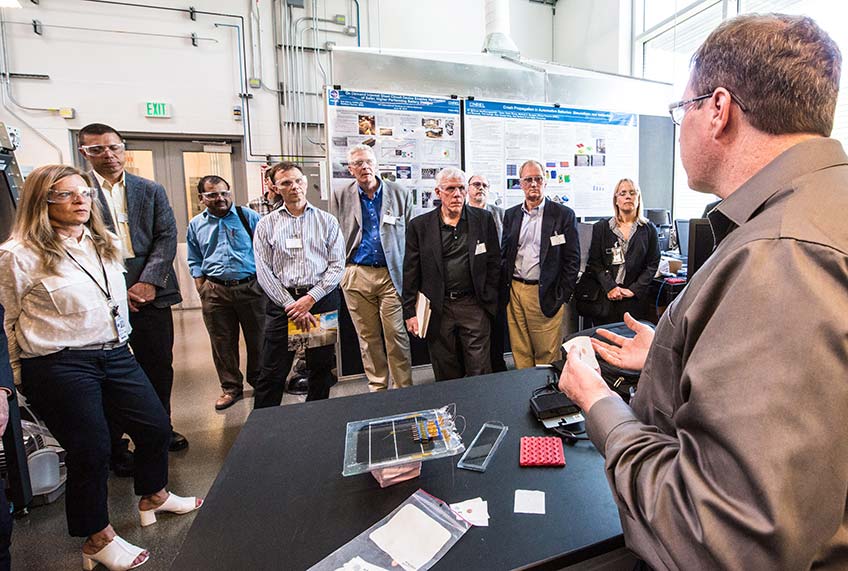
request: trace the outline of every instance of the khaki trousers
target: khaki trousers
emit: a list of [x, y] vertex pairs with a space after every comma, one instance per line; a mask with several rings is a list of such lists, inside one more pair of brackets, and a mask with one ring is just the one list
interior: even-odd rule
[[[396, 388], [412, 386], [410, 345], [404, 321], [401, 299], [392, 282], [387, 268], [377, 268], [365, 266], [348, 265], [340, 284], [359, 340], [365, 374], [368, 379], [370, 391], [387, 390], [390, 374]], [[382, 345], [385, 339], [385, 353]]]
[[510, 297], [507, 312], [509, 335], [516, 369], [535, 367], [535, 363], [548, 364], [558, 359], [560, 355], [559, 349], [562, 343], [562, 327], [564, 312], [563, 305], [551, 319], [544, 315], [541, 310], [538, 285], [528, 285], [514, 280], [511, 282]]

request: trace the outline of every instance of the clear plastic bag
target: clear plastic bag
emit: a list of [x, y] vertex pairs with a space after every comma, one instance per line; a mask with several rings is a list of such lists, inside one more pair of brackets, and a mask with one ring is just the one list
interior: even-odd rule
[[312, 567], [308, 571], [391, 571], [399, 567], [407, 571], [423, 571], [431, 568], [464, 534], [472, 525], [457, 514], [444, 502], [419, 489], [387, 516]]
[[405, 465], [421, 461], [453, 456], [462, 453], [465, 449], [456, 426], [455, 405], [450, 405], [437, 409], [431, 409], [351, 422], [347, 424], [343, 470], [344, 477], [396, 466]]

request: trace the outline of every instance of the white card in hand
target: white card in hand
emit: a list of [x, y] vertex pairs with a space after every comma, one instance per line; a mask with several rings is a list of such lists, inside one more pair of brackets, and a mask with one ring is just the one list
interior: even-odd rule
[[588, 336], [579, 336], [564, 343], [563, 346], [570, 359], [573, 356], [582, 361], [595, 370], [600, 370], [594, 349]]

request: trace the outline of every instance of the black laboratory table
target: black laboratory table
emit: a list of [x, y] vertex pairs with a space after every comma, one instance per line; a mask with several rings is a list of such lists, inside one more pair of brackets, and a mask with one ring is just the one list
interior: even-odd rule
[[[523, 468], [519, 466], [520, 437], [547, 435], [528, 409], [532, 390], [545, 384], [551, 370], [541, 368], [501, 373], [410, 388], [265, 409], [251, 413], [196, 518], [172, 568], [215, 570], [252, 569], [307, 569], [387, 515], [418, 488], [452, 504], [479, 496], [488, 501], [489, 527], [472, 527], [434, 567], [438, 569], [484, 570], [522, 568], [558, 569], [622, 547], [623, 538], [617, 511], [603, 471], [603, 458], [587, 440], [565, 448], [565, 468]], [[352, 421], [445, 406], [452, 402], [468, 423], [462, 439], [467, 446], [485, 421], [500, 421], [510, 427], [485, 474], [455, 468], [460, 456], [423, 462], [421, 477], [381, 489], [371, 474], [342, 477], [346, 423]], [[515, 489], [542, 490], [546, 495], [546, 515], [513, 514]]]

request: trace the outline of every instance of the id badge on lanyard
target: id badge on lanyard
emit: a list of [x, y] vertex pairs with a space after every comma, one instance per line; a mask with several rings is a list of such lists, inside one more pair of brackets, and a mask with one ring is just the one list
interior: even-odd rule
[[619, 243], [615, 243], [617, 244], [611, 249], [613, 258], [612, 259], [612, 265], [621, 265], [625, 263], [624, 257], [623, 250]]
[[113, 304], [113, 301], [110, 305], [111, 312], [114, 320], [118, 336], [118, 343], [124, 343], [129, 340], [130, 332], [130, 328], [126, 320], [120, 315], [118, 306]]

